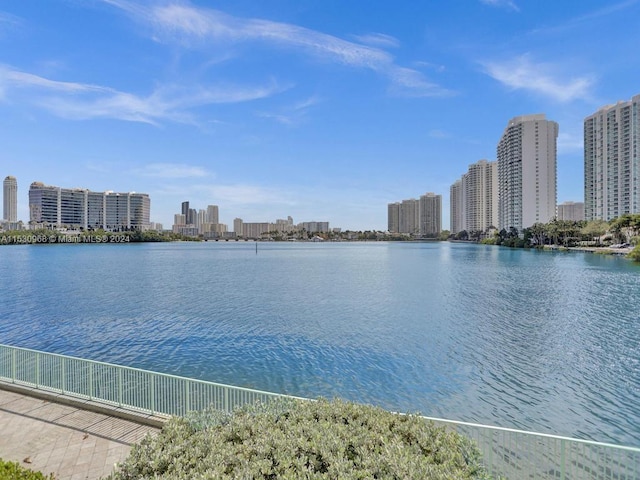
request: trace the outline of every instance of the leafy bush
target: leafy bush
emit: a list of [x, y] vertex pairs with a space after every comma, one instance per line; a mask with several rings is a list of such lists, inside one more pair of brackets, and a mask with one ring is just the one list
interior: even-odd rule
[[141, 443], [133, 447], [129, 457], [110, 478], [116, 480], [146, 478], [169, 479], [300, 479], [362, 479], [367, 478], [390, 479], [418, 478], [439, 479], [487, 479], [487, 474], [480, 464], [479, 451], [469, 439], [412, 415], [397, 415], [378, 408], [336, 400], [303, 401], [291, 400], [278, 400], [268, 404], [260, 404], [238, 410], [229, 416], [210, 410], [182, 418], [172, 418], [158, 435], [146, 437]]
[[636, 262], [640, 262], [640, 245], [636, 245], [631, 252], [628, 253], [627, 257], [631, 259]]
[[11, 462], [0, 460], [0, 480], [55, 480], [53, 474], [46, 476], [40, 472], [33, 471], [23, 467], [17, 462]]

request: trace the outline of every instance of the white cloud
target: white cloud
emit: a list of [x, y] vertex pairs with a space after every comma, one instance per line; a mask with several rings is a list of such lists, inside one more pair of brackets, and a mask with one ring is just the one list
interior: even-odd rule
[[393, 85], [391, 89], [394, 93], [398, 95], [420, 97], [425, 97], [436, 96], [443, 97], [455, 95], [454, 91], [445, 89], [434, 83], [427, 81], [423, 75], [415, 70], [398, 66], [394, 66], [387, 71], [389, 76], [393, 81]]
[[147, 177], [166, 178], [176, 179], [177, 178], [195, 178], [206, 177], [211, 175], [207, 170], [201, 167], [182, 164], [159, 163], [155, 164], [149, 164], [142, 168], [134, 170], [134, 173], [138, 175]]
[[[225, 43], [261, 42], [272, 46], [302, 51], [311, 56], [357, 68], [369, 69], [390, 79], [394, 85], [392, 91], [406, 95], [425, 96], [439, 96], [448, 94], [447, 90], [425, 79], [422, 73], [397, 65], [391, 55], [383, 49], [361, 43], [355, 43], [327, 34], [295, 25], [259, 19], [247, 19], [235, 17], [216, 10], [195, 7], [187, 3], [152, 4], [146, 7], [123, 0], [102, 0], [123, 10], [153, 30], [153, 37], [166, 42], [177, 43], [189, 48], [211, 48]], [[397, 45], [394, 38], [384, 34], [373, 34], [363, 37], [367, 42], [388, 47], [392, 44]]]
[[149, 96], [140, 96], [106, 87], [95, 85], [52, 80], [36, 75], [15, 70], [5, 66], [0, 66], [0, 99], [6, 99], [8, 90], [17, 95], [21, 92], [26, 92], [23, 100], [44, 108], [61, 117], [75, 120], [95, 118], [108, 118], [153, 124], [166, 120], [183, 123], [197, 123], [193, 116], [189, 113], [190, 109], [206, 105], [244, 102], [269, 97], [285, 89], [273, 81], [261, 86], [250, 86], [246, 87], [235, 85], [202, 86], [198, 85], [184, 86], [167, 85], [156, 88]]
[[282, 124], [291, 126], [296, 125], [303, 121], [309, 109], [320, 102], [320, 98], [314, 95], [308, 98], [294, 104], [294, 105], [282, 108], [277, 113], [261, 111], [256, 113], [258, 117], [270, 119], [274, 120]]
[[293, 109], [297, 111], [304, 110], [305, 110], [319, 103], [320, 103], [321, 99], [318, 96], [314, 95], [310, 97], [297, 103], [293, 106]]
[[16, 28], [22, 26], [23, 20], [17, 16], [4, 12], [0, 11], [0, 35], [8, 31]]
[[520, 11], [519, 7], [516, 4], [513, 0], [479, 0], [484, 4], [495, 7], [504, 8], [509, 9], [515, 11]]
[[391, 48], [396, 48], [400, 46], [400, 41], [392, 36], [380, 33], [369, 33], [371, 34], [359, 35], [355, 35], [352, 37], [360, 43], [372, 46]]
[[[588, 22], [592, 22], [603, 18], [627, 9], [636, 5], [639, 0], [627, 0], [617, 3], [610, 3], [603, 7], [569, 19], [563, 19], [562, 22], [556, 25], [536, 29], [531, 32], [541, 34], [562, 32], [571, 29]], [[590, 28], [595, 29], [599, 28], [593, 23]]]
[[585, 100], [591, 98], [591, 89], [594, 83], [592, 76], [586, 75], [570, 78], [562, 78], [559, 67], [545, 63], [533, 63], [528, 55], [523, 55], [504, 62], [487, 62], [483, 65], [487, 74], [504, 85], [515, 90], [527, 90], [553, 99], [562, 102], [568, 102], [579, 99]]

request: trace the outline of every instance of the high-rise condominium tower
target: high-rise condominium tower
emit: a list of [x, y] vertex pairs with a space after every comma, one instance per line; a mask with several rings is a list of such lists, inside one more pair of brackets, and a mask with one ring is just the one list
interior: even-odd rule
[[3, 219], [9, 222], [13, 223], [17, 222], [17, 179], [12, 176], [8, 176], [4, 179], [3, 186]]
[[547, 223], [553, 219], [556, 213], [556, 203], [557, 197], [556, 188], [557, 176], [556, 171], [558, 126], [556, 122], [546, 120], [544, 114], [519, 116], [511, 119], [505, 129], [497, 148], [498, 176], [498, 228], [507, 230], [514, 227], [520, 232], [536, 223]]
[[396, 233], [400, 231], [400, 226], [399, 222], [400, 216], [400, 202], [396, 202], [388, 204], [388, 223], [387, 230], [390, 232]]
[[419, 198], [419, 232], [422, 237], [435, 237], [439, 235], [441, 231], [442, 203], [442, 196], [431, 192], [429, 192]]
[[219, 220], [219, 207], [216, 205], [208, 205], [207, 208], [207, 215], [206, 215], [208, 224], [209, 223], [216, 224], [220, 223]]
[[463, 188], [464, 174], [463, 177], [452, 184], [450, 188], [450, 234], [456, 234], [465, 229], [464, 214], [464, 198], [463, 196], [464, 192]]
[[497, 190], [498, 178], [497, 162], [490, 162], [484, 159], [470, 165], [468, 171], [450, 187], [451, 233], [455, 234], [463, 230], [470, 232], [485, 232], [491, 227], [498, 227], [498, 194]]
[[604, 107], [585, 119], [584, 124], [584, 198], [585, 220], [594, 220], [598, 219], [608, 221], [624, 214], [640, 213], [640, 95], [636, 95], [631, 100]]
[[394, 233], [402, 233], [427, 237], [434, 237], [440, 234], [441, 230], [442, 205], [441, 196], [430, 192], [417, 199], [408, 199], [401, 202], [396, 202], [388, 205], [388, 231]]
[[150, 204], [149, 195], [142, 193], [132, 193], [96, 192], [85, 189], [77, 188], [70, 189], [46, 185], [40, 182], [34, 182], [30, 185], [29, 196], [30, 222], [57, 227], [75, 227], [112, 230], [119, 230], [123, 228], [145, 230], [149, 228]]

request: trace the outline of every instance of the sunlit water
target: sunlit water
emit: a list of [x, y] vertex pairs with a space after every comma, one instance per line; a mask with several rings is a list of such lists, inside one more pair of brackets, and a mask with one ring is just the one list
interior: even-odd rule
[[488, 246], [442, 243], [259, 243], [241, 242], [155, 244], [0, 246], [0, 343], [8, 344], [304, 397], [342, 397], [402, 411], [631, 445], [640, 445], [640, 267], [624, 259], [590, 254], [514, 250]]

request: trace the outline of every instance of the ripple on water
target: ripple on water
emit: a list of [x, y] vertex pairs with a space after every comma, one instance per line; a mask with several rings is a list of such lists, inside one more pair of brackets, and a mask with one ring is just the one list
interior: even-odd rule
[[310, 244], [260, 244], [256, 255], [254, 243], [208, 243], [200, 244], [22, 247], [0, 247], [0, 310], [1, 342], [220, 382], [308, 397], [339, 396], [403, 411], [418, 411], [424, 414], [626, 444], [640, 444], [640, 340], [638, 267], [622, 259], [575, 253], [521, 251], [474, 245], [410, 243]]

